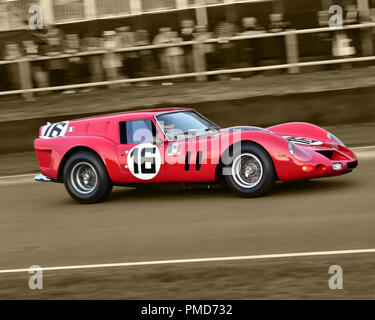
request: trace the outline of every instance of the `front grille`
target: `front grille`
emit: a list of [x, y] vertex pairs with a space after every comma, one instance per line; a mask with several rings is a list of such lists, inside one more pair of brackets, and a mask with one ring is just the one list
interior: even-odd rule
[[333, 156], [334, 151], [330, 150], [314, 150], [317, 152], [321, 154], [327, 158], [331, 160]]
[[353, 169], [357, 167], [358, 165], [358, 161], [355, 161], [347, 163], [347, 168], [349, 169]]

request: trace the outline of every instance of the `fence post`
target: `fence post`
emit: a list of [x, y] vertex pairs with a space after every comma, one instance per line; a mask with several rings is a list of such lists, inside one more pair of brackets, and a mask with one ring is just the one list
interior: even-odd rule
[[[204, 45], [205, 44], [200, 41], [199, 41], [193, 45], [193, 54], [194, 72], [202, 72], [206, 71], [206, 63], [204, 51]], [[198, 75], [196, 78], [197, 81], [205, 81], [207, 80], [207, 76], [205, 75]]]
[[195, 14], [197, 23], [198, 25], [207, 26], [208, 28], [209, 21], [208, 23], [207, 8], [205, 5], [205, 2], [202, 0], [196, 0], [196, 4], [197, 6], [195, 10]]
[[[374, 50], [373, 46], [372, 33], [372, 28], [361, 28], [360, 30], [361, 44], [362, 52], [363, 56], [369, 56], [373, 55]], [[367, 0], [357, 0], [357, 4], [359, 12], [360, 17], [363, 17], [366, 21], [370, 20], [370, 14], [369, 1]]]
[[133, 14], [138, 14], [142, 13], [142, 1], [140, 0], [130, 0], [130, 12]]
[[84, 14], [86, 19], [94, 19], [97, 17], [97, 13], [96, 2], [95, 0], [84, 0], [83, 3], [84, 10]]
[[40, 0], [40, 2], [39, 2], [43, 10], [43, 25], [45, 25], [54, 24], [55, 20], [53, 5], [53, 2], [50, 0]]
[[189, 7], [189, 5], [188, 0], [176, 0], [176, 8], [179, 9], [185, 9]]
[[[291, 32], [286, 34], [285, 36], [285, 40], [286, 56], [287, 64], [294, 64], [299, 62], [299, 58], [298, 41], [297, 35], [292, 31], [294, 30], [289, 30], [293, 32]], [[299, 73], [301, 69], [297, 66], [292, 66], [288, 68], [288, 72], [291, 73]]]
[[[32, 89], [32, 82], [31, 69], [30, 62], [26, 60], [23, 60], [18, 62], [18, 73], [20, 86], [22, 90], [31, 89]], [[28, 92], [24, 93], [22, 93], [22, 96], [28, 101], [32, 100], [34, 99], [33, 94], [34, 93]]]

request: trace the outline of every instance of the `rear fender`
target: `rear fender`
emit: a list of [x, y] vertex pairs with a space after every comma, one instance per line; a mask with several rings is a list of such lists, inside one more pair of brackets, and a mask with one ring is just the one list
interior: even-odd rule
[[48, 167], [42, 170], [43, 174], [53, 179], [58, 180], [61, 176], [63, 166], [71, 154], [83, 150], [91, 150], [99, 156], [104, 164], [110, 177], [113, 182], [117, 181], [121, 175], [121, 169], [118, 162], [116, 144], [110, 140], [102, 137], [82, 136], [78, 137], [74, 136], [75, 137], [65, 137], [45, 140], [41, 139], [37, 139], [35, 142], [35, 146], [37, 154], [46, 150], [51, 150], [50, 162]]

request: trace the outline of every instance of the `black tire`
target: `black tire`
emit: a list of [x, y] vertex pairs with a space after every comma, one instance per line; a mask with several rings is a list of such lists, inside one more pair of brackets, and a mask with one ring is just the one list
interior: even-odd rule
[[112, 182], [101, 159], [94, 153], [87, 151], [79, 151], [81, 152], [74, 153], [67, 161], [64, 167], [63, 175], [65, 186], [70, 196], [79, 203], [89, 204], [101, 202], [108, 197], [113, 187]]
[[229, 187], [238, 194], [244, 197], [258, 197], [263, 195], [272, 185], [275, 180], [275, 172], [272, 160], [267, 152], [261, 147], [255, 144], [247, 143], [242, 143], [242, 147], [233, 149], [233, 156], [229, 158], [224, 166], [225, 171], [224, 174], [225, 180]]

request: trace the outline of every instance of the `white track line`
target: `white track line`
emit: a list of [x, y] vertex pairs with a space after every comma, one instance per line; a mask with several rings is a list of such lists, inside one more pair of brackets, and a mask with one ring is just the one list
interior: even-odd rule
[[[284, 258], [306, 257], [313, 256], [354, 254], [375, 253], [375, 249], [357, 249], [355, 250], [322, 251], [312, 252], [291, 253], [279, 254], [251, 255], [247, 256], [216, 257], [210, 258], [183, 259], [171, 260], [158, 260], [154, 261], [132, 262], [120, 263], [98, 264], [67, 266], [47, 267], [43, 267], [37, 270], [46, 271], [61, 271], [66, 270], [89, 269], [105, 268], [124, 267], [146, 266], [155, 265], [183, 264], [188, 263], [216, 262], [227, 261], [236, 261], [269, 259]], [[0, 270], [0, 274], [29, 272], [31, 269], [26, 268], [22, 269], [12, 269]]]

